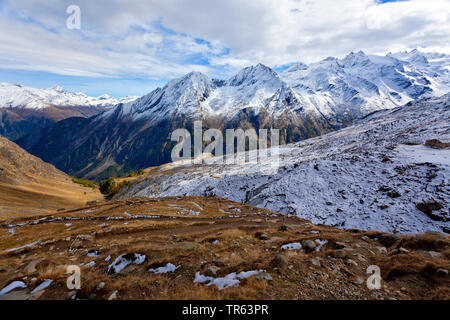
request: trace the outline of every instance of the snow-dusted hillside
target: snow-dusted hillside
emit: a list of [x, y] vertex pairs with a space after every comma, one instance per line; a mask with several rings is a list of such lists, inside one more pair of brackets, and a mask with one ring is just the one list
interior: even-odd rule
[[90, 97], [83, 93], [72, 93], [59, 86], [47, 89], [39, 89], [12, 84], [4, 83], [0, 83], [0, 108], [15, 108], [42, 109], [50, 106], [71, 107], [78, 107], [82, 106], [89, 107], [112, 107], [120, 103], [125, 103], [136, 99], [136, 97], [128, 97], [117, 99], [108, 95], [104, 95], [99, 97]]
[[[178, 167], [174, 164], [161, 167], [148, 177], [125, 188], [118, 197], [146, 196], [153, 197], [194, 195], [212, 195], [310, 219], [314, 223], [321, 223], [346, 228], [354, 228], [409, 233], [428, 231], [450, 232], [450, 149], [435, 149], [424, 145], [425, 140], [438, 139], [443, 142], [450, 142], [450, 94], [437, 98], [423, 98], [398, 108], [376, 112], [353, 126], [322, 136], [280, 148], [280, 168], [276, 173], [263, 171], [273, 162], [270, 158], [256, 164], [243, 163], [231, 165], [217, 164], [189, 167]], [[428, 201], [439, 203], [442, 207], [427, 214], [417, 209], [416, 205]]]

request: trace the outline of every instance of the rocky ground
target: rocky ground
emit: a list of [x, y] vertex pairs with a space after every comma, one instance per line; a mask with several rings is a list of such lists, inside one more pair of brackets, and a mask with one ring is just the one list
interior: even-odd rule
[[[171, 197], [159, 199], [135, 198], [108, 202], [73, 210], [37, 216], [0, 220], [0, 299], [421, 299], [448, 299], [450, 295], [450, 253], [449, 236], [435, 232], [413, 235], [398, 235], [373, 231], [345, 230], [323, 225], [315, 225], [306, 220], [222, 199], [210, 197]], [[67, 265], [79, 266], [81, 271], [81, 286], [79, 290], [67, 288]], [[381, 269], [381, 289], [370, 290], [367, 285], [367, 268], [374, 265]]]

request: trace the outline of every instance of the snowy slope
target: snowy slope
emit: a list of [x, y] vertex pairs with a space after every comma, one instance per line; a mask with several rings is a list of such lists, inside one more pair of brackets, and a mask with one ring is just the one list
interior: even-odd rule
[[[191, 72], [183, 77], [170, 81], [167, 85], [162, 88], [158, 88], [150, 93], [134, 101], [122, 104], [117, 107], [123, 116], [130, 116], [135, 119], [144, 118], [151, 120], [158, 121], [177, 114], [188, 115], [196, 114], [200, 112], [199, 105], [209, 94], [215, 87], [212, 79], [205, 75], [199, 72]], [[112, 110], [102, 116], [107, 117], [118, 111]]]
[[[232, 165], [226, 165], [218, 163], [193, 167], [164, 166], [150, 176], [126, 188], [119, 197], [145, 196], [152, 197], [195, 195], [213, 195], [266, 208], [288, 214], [293, 214], [310, 220], [314, 223], [321, 223], [341, 227], [409, 233], [432, 231], [450, 231], [450, 219], [450, 149], [433, 149], [422, 144], [429, 139], [438, 139], [444, 142], [450, 142], [450, 93], [440, 98], [423, 98], [400, 108], [376, 112], [353, 126], [322, 136], [280, 148], [280, 168], [275, 174], [269, 169], [274, 159], [266, 159], [256, 164], [243, 163]], [[442, 203], [442, 209], [433, 212], [441, 218], [435, 221], [415, 207], [417, 203], [432, 199]]]
[[72, 93], [59, 86], [47, 89], [40, 89], [5, 83], [0, 83], [0, 108], [17, 108], [42, 109], [51, 106], [71, 107], [78, 106], [84, 106], [88, 107], [92, 106], [99, 107], [111, 107], [123, 102], [127, 102], [136, 99], [135, 97], [127, 97], [119, 99], [114, 98], [108, 95], [104, 95], [96, 98], [88, 96], [83, 93]]

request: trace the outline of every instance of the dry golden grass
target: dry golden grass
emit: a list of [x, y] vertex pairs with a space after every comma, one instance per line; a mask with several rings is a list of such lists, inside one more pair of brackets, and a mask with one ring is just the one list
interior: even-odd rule
[[36, 176], [33, 176], [33, 182], [24, 182], [18, 185], [0, 183], [0, 218], [5, 219], [16, 217], [31, 216], [41, 214], [48, 214], [63, 209], [77, 208], [84, 205], [89, 201], [103, 201], [104, 197], [97, 189], [88, 188], [74, 183], [69, 177], [56, 180], [52, 178], [48, 179]]
[[[68, 211], [22, 218], [0, 219], [0, 289], [15, 279], [24, 281], [30, 291], [43, 279], [55, 280], [38, 299], [68, 299], [75, 295], [78, 299], [107, 299], [114, 291], [119, 299], [375, 299], [374, 293], [361, 284], [354, 284], [358, 277], [367, 278], [366, 269], [369, 264], [378, 264], [382, 270], [384, 285], [375, 297], [405, 299], [448, 298], [447, 290], [450, 278], [437, 274], [438, 268], [450, 268], [448, 257], [444, 255], [448, 249], [448, 237], [438, 234], [397, 237], [387, 255], [377, 249], [385, 239], [375, 232], [345, 231], [326, 226], [314, 226], [310, 222], [294, 217], [287, 217], [265, 210], [220, 199], [196, 197], [172, 198], [159, 199], [136, 198], [104, 203]], [[240, 280], [239, 286], [220, 290], [216, 287], [194, 282], [196, 271], [205, 276], [215, 271], [215, 277], [223, 277], [231, 273], [261, 269], [268, 273], [273, 280], [259, 279], [255, 276]], [[328, 240], [327, 244], [318, 252], [282, 251], [281, 244], [314, 239]], [[138, 253], [146, 256], [145, 262], [139, 265], [131, 264], [116, 274], [107, 273], [108, 267], [119, 255]], [[63, 267], [72, 264], [82, 266], [82, 289], [72, 292], [66, 288], [66, 275]], [[346, 263], [347, 258], [333, 258], [329, 257], [342, 243], [351, 248], [349, 257], [357, 262], [356, 266]], [[174, 273], [154, 274], [147, 269], [163, 266], [169, 263], [180, 266]], [[399, 244], [412, 250], [407, 254], [390, 253]], [[419, 250], [436, 250], [441, 256], [436, 258], [426, 255]], [[44, 258], [32, 272], [26, 268], [30, 263]], [[88, 258], [87, 253], [98, 250], [98, 256]], [[362, 240], [363, 234], [380, 240]], [[185, 215], [190, 210], [197, 210], [199, 215]], [[240, 213], [225, 213], [233, 208], [239, 209]], [[311, 262], [312, 258], [319, 259], [320, 267]], [[94, 266], [83, 267], [92, 260], [96, 262]], [[310, 230], [320, 231], [313, 235]], [[98, 287], [102, 281], [105, 287]], [[16, 226], [6, 227], [8, 223]], [[19, 247], [34, 243], [28, 247]]]

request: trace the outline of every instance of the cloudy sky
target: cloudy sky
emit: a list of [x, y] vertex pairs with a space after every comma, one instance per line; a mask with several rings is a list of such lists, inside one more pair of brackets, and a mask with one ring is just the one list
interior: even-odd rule
[[[450, 0], [420, 0], [398, 1], [364, 0], [133, 0], [45, 0], [0, 0], [0, 82], [17, 83], [42, 88], [59, 84], [73, 91], [82, 91], [93, 96], [108, 93], [115, 96], [142, 95], [173, 78], [181, 76], [193, 70], [203, 72], [213, 77], [226, 78], [243, 67], [260, 62], [278, 70], [296, 61], [308, 63], [330, 56], [342, 57], [351, 51], [363, 50], [367, 53], [379, 54], [414, 48], [424, 48], [429, 51], [450, 52]], [[67, 7], [77, 5], [81, 12], [81, 29], [67, 29]]]

